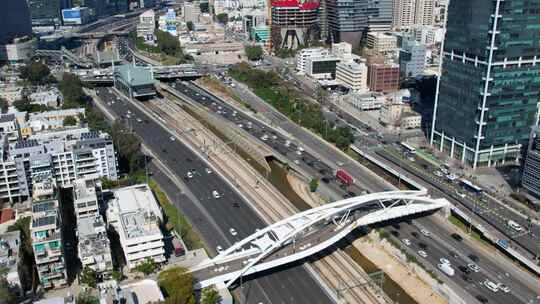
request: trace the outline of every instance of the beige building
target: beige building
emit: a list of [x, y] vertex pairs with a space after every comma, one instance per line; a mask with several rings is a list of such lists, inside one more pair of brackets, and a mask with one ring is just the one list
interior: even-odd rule
[[349, 62], [351, 63], [337, 63], [336, 68], [336, 80], [346, 87], [354, 91], [368, 91], [367, 82], [368, 69], [365, 63]]
[[407, 29], [414, 25], [433, 25], [435, 21], [434, 14], [435, 16], [435, 0], [394, 0], [393, 9], [393, 28], [398, 30]]
[[380, 123], [389, 128], [394, 129], [392, 128], [410, 129], [419, 128], [421, 125], [421, 115], [418, 113], [413, 111], [409, 105], [389, 96], [389, 97], [381, 107], [379, 115], [379, 119]]
[[434, 23], [434, 16], [435, 0], [416, 0], [415, 14], [414, 23], [418, 25], [433, 25]]
[[198, 1], [194, 2], [186, 2], [188, 1], [184, 2], [183, 10], [184, 18], [184, 22], [188, 22], [197, 23], [199, 22], [199, 18], [201, 14], [199, 3]]
[[368, 32], [367, 35], [366, 46], [373, 51], [374, 54], [385, 54], [396, 50], [397, 46], [397, 37], [394, 36], [387, 33], [375, 32]]
[[418, 113], [411, 111], [407, 111], [402, 114], [401, 118], [400, 127], [403, 129], [413, 129], [420, 128], [421, 126], [421, 115]]

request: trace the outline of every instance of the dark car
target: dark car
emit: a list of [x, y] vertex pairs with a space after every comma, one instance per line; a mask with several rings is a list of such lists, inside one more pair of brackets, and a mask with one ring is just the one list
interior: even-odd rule
[[328, 177], [325, 177], [321, 178], [321, 180], [322, 181], [327, 184], [331, 181], [330, 180]]
[[396, 230], [400, 230], [400, 225], [398, 224], [392, 224], [392, 227], [396, 229]]
[[473, 254], [469, 254], [468, 257], [473, 261], [476, 263], [478, 263], [480, 259], [479, 258], [479, 257]]
[[461, 265], [462, 266], [458, 266], [458, 269], [465, 274], [470, 274], [472, 272], [467, 266]]
[[451, 256], [455, 258], [459, 258], [459, 256], [456, 252], [452, 251], [449, 252], [450, 256]]
[[468, 283], [472, 283], [473, 282], [472, 278], [471, 278], [467, 275], [463, 275], [462, 277], [464, 281]]
[[489, 302], [487, 298], [486, 297], [481, 295], [477, 295], [476, 298], [480, 303], [485, 304]]
[[400, 233], [398, 232], [400, 231], [392, 230], [390, 232], [393, 236], [398, 237], [399, 237]]
[[349, 191], [348, 194], [350, 197], [354, 197], [357, 196], [355, 192]]
[[462, 241], [463, 239], [461, 235], [460, 237], [460, 235], [456, 233], [453, 233], [451, 234], [452, 238], [453, 238], [457, 241]]
[[411, 235], [416, 238], [420, 237], [418, 236], [420, 235], [416, 232], [411, 232]]
[[422, 242], [418, 243], [418, 246], [422, 249], [424, 250], [428, 248], [428, 245], [425, 243]]

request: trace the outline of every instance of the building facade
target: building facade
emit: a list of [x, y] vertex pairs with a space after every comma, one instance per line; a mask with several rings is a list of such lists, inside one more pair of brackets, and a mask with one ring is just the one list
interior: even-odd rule
[[107, 215], [107, 220], [109, 227], [113, 228], [118, 234], [128, 268], [133, 269], [140, 263], [147, 259], [151, 259], [158, 263], [165, 262], [163, 235], [160, 229], [160, 224], [163, 220], [160, 207], [148, 185], [143, 184], [113, 190], [114, 198], [108, 202]]
[[142, 13], [139, 17], [139, 22], [137, 25], [137, 37], [141, 37], [145, 39], [145, 41], [153, 43], [155, 39], [154, 34], [156, 26], [156, 16], [154, 10], [149, 10]]
[[539, 100], [540, 76], [540, 66], [537, 58], [540, 53], [540, 46], [537, 38], [540, 34], [540, 18], [536, 12], [540, 10], [540, 1], [450, 1], [448, 8], [447, 32], [444, 43], [441, 75], [436, 96], [430, 144], [473, 167], [501, 165], [510, 160], [515, 161], [520, 158], [522, 149], [528, 140], [530, 127], [537, 123], [537, 106]]
[[318, 13], [319, 5], [319, 1], [305, 1], [271, 0], [271, 38], [273, 47], [277, 49], [286, 48], [295, 49], [313, 39], [318, 39], [317, 34], [320, 30], [318, 23], [319, 19]]
[[357, 62], [344, 63], [342, 62], [337, 64], [336, 69], [336, 80], [344, 86], [348, 88], [353, 91], [368, 91], [367, 83], [367, 79], [368, 69], [365, 63], [355, 63]]
[[373, 62], [368, 64], [368, 86], [372, 91], [381, 92], [393, 92], [399, 90], [399, 65], [394, 63], [383, 63]]
[[377, 32], [368, 32], [366, 38], [366, 47], [372, 50], [374, 54], [378, 54], [381, 55], [390, 53], [395, 51], [397, 46], [397, 37], [387, 33]]
[[426, 47], [422, 43], [412, 39], [404, 39], [402, 43], [402, 47], [399, 53], [399, 62], [401, 77], [404, 78], [412, 78], [423, 75], [426, 65]]
[[525, 163], [524, 163], [522, 179], [522, 185], [528, 192], [532, 194], [536, 197], [540, 197], [540, 126], [536, 126], [532, 128], [528, 144], [527, 155]]
[[68, 8], [68, 1], [64, 0], [28, 0], [28, 4], [30, 9], [32, 24], [32, 26], [60, 26], [62, 23], [61, 9]]
[[307, 72], [307, 63], [309, 59], [314, 58], [325, 57], [330, 55], [330, 51], [328, 49], [320, 47], [321, 48], [305, 48], [298, 51], [295, 58], [296, 60], [296, 70], [301, 74], [306, 74]]

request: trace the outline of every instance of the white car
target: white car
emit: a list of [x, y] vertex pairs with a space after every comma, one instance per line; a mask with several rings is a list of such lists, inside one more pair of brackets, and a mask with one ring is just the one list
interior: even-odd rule
[[446, 264], [450, 265], [451, 264], [449, 260], [445, 258], [440, 258], [440, 263], [442, 264]]
[[171, 136], [170, 139], [171, 141], [175, 141], [175, 137], [173, 136]]
[[232, 236], [236, 236], [237, 234], [236, 230], [234, 228], [230, 228], [229, 231]]
[[291, 141], [290, 140], [286, 140], [285, 144], [283, 144], [287, 147], [289, 147], [291, 143]]
[[507, 286], [501, 283], [498, 284], [500, 290], [504, 292], [504, 293], [508, 293], [510, 292], [510, 288]]
[[216, 248], [216, 251], [219, 253], [224, 250], [223, 249], [222, 247], [218, 245]]
[[411, 241], [408, 239], [403, 239], [402, 241], [406, 246], [410, 246], [411, 245]]
[[480, 267], [477, 265], [473, 263], [470, 263], [466, 266], [470, 269], [475, 272], [479, 272], [480, 271]]
[[302, 151], [298, 150], [296, 152], [297, 155], [301, 156], [302, 155]]
[[243, 128], [243, 123], [242, 125], [241, 123], [237, 125], [239, 128]]
[[493, 292], [497, 292], [499, 289], [499, 285], [487, 279], [483, 282], [483, 284], [484, 286]]
[[193, 178], [193, 173], [190, 171], [187, 172], [187, 177], [189, 178]]
[[207, 174], [212, 174], [213, 172], [210, 168], [206, 168], [205, 170]]
[[422, 230], [420, 231], [424, 236], [429, 237], [431, 234], [428, 230], [424, 229], [420, 229]]
[[221, 197], [218, 191], [217, 190], [213, 190], [215, 191], [212, 191], [212, 194], [215, 199], [219, 199]]
[[300, 165], [300, 161], [298, 160], [294, 160], [294, 162], [296, 165]]
[[419, 252], [418, 250], [418, 255], [424, 258], [428, 257], [427, 256], [427, 253], [425, 251], [421, 250]]
[[266, 141], [268, 139], [268, 135], [264, 134], [261, 138], [261, 140]]
[[438, 171], [434, 171], [433, 173], [435, 176], [442, 177], [443, 175], [440, 171], [436, 170]]

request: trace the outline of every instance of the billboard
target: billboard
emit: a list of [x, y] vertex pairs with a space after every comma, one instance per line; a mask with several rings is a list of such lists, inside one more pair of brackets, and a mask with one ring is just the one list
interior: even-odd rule
[[83, 8], [63, 9], [62, 12], [62, 18], [64, 22], [64, 24], [68, 25], [69, 24], [76, 24], [78, 25], [83, 24], [87, 22], [89, 18], [89, 13], [88, 8], [84, 7]]
[[301, 10], [313, 10], [318, 8], [320, 3], [319, 4], [319, 0], [273, 0], [270, 4], [274, 7], [297, 7]]

